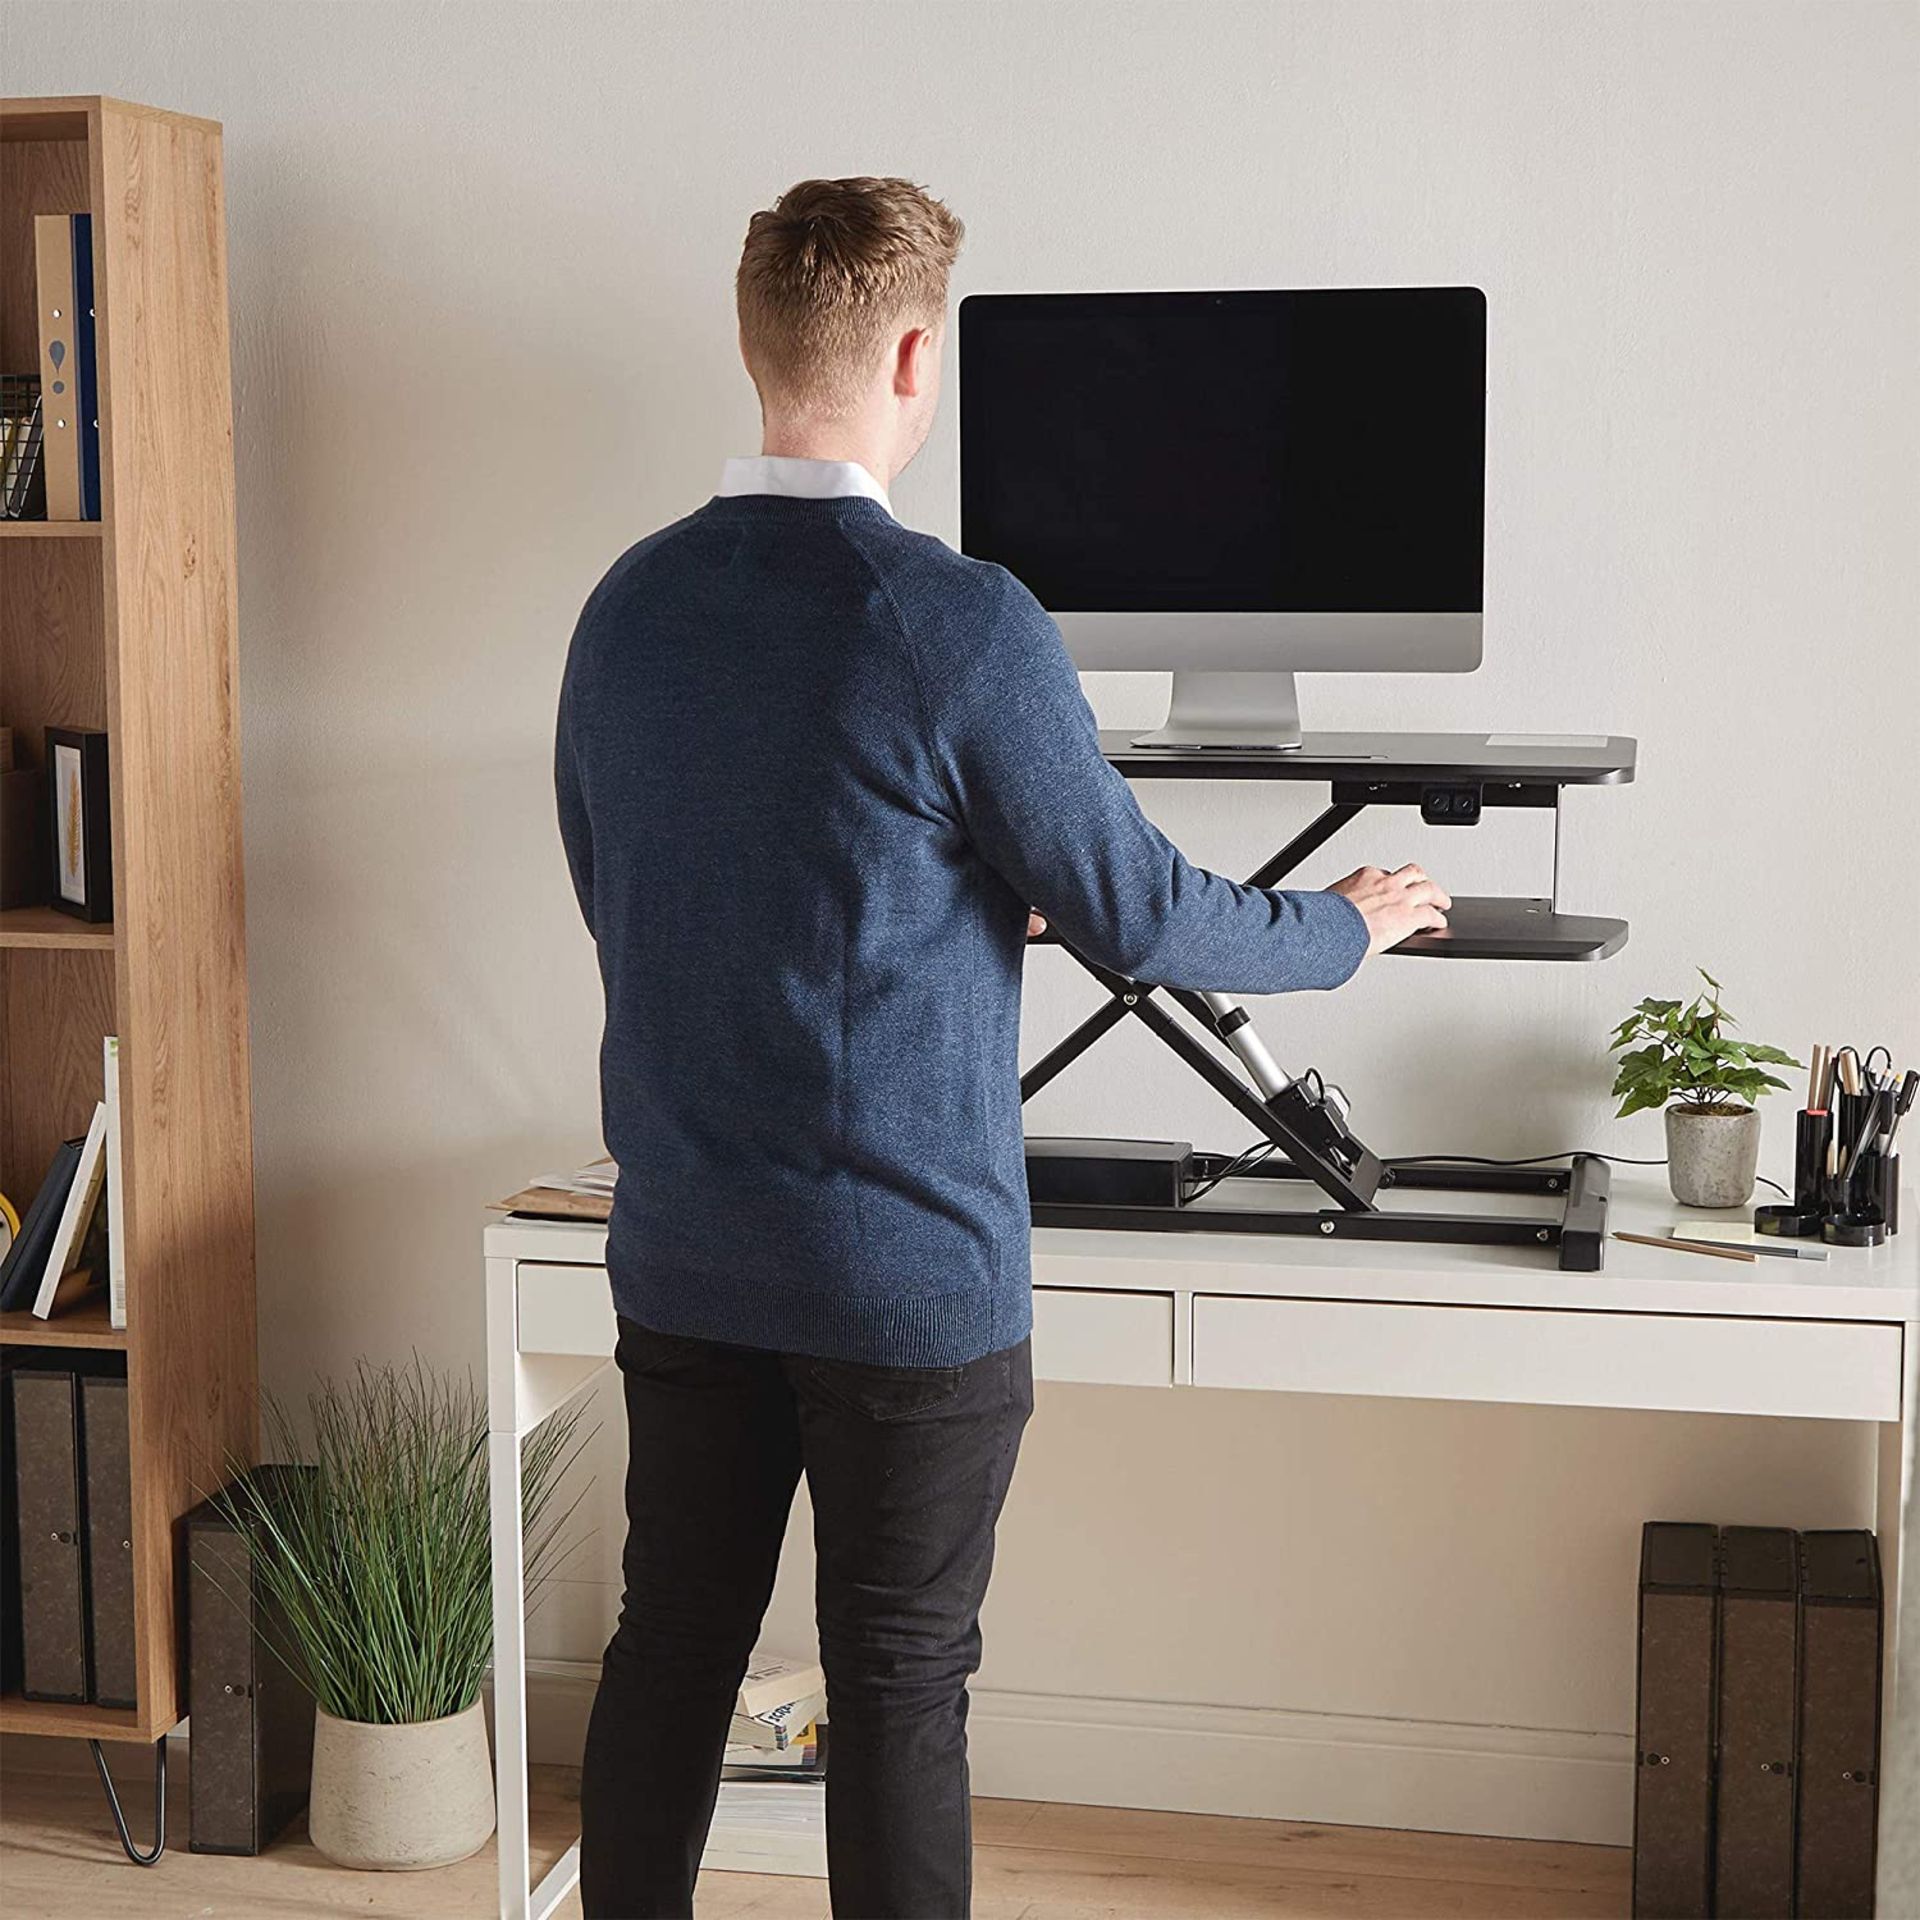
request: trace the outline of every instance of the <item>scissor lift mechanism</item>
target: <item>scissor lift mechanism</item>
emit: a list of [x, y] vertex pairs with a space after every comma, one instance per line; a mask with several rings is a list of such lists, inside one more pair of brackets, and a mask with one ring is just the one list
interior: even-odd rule
[[[1314, 1073], [1296, 1079], [1279, 1067], [1242, 1006], [1225, 994], [1161, 987], [1117, 974], [1055, 938], [1106, 991], [1109, 999], [1022, 1076], [1022, 1101], [1029, 1099], [1123, 1020], [1134, 1017], [1274, 1145], [1274, 1152], [1235, 1178], [1314, 1183], [1332, 1204], [1313, 1209], [1283, 1205], [1126, 1205], [1035, 1201], [1033, 1224], [1171, 1231], [1316, 1234], [1338, 1238], [1554, 1248], [1563, 1271], [1597, 1271], [1603, 1264], [1609, 1185], [1607, 1164], [1592, 1155], [1574, 1154], [1568, 1168], [1384, 1163], [1354, 1134], [1344, 1098]], [[1559, 913], [1559, 800], [1564, 784], [1615, 784], [1633, 777], [1632, 741], [1581, 742], [1578, 756], [1545, 757], [1469, 736], [1310, 736], [1300, 754], [1193, 752], [1174, 754], [1132, 747], [1123, 736], [1102, 736], [1109, 758], [1129, 776], [1330, 779], [1332, 804], [1246, 879], [1251, 886], [1277, 886], [1370, 805], [1416, 805], [1433, 824], [1476, 825], [1487, 807], [1552, 807], [1555, 811], [1554, 893], [1548, 899], [1457, 899], [1446, 934], [1417, 936], [1395, 951], [1465, 958], [1584, 960], [1605, 958], [1625, 943], [1626, 923]], [[1559, 1201], [1552, 1215], [1468, 1214], [1381, 1208], [1376, 1196], [1387, 1191], [1525, 1194]], [[1232, 1156], [1197, 1154], [1191, 1165], [1198, 1192], [1239, 1164]]]

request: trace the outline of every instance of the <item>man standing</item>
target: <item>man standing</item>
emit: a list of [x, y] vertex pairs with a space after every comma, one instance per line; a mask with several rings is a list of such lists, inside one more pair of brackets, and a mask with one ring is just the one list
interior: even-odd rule
[[607, 1244], [630, 1432], [624, 1601], [593, 1711], [583, 1769], [582, 1903], [597, 1920], [689, 1915], [734, 1695], [766, 1607], [795, 1484], [806, 1473], [814, 1512], [818, 1626], [833, 1728], [827, 1834], [834, 1912], [844, 1920], [960, 1920], [970, 1900], [970, 1823], [964, 1725], [996, 1523], [1031, 1406], [1029, 1244], [1017, 1062], [1022, 957], [1034, 909], [1082, 953], [1130, 978], [1247, 995], [1342, 985], [1369, 953], [1443, 922], [1448, 898], [1416, 868], [1362, 871], [1325, 894], [1254, 889], [1195, 868], [1149, 823], [1099, 749], [1094, 722], [1053, 622], [1014, 578], [895, 522], [886, 489], [924, 443], [936, 408], [947, 285], [962, 227], [942, 203], [903, 179], [805, 181], [751, 220], [737, 277], [741, 351], [763, 405], [762, 455], [728, 462], [717, 498], [625, 553], [587, 601], [566, 664], [556, 755], [560, 827], [607, 994], [602, 1069], [605, 1142], [621, 1170]]

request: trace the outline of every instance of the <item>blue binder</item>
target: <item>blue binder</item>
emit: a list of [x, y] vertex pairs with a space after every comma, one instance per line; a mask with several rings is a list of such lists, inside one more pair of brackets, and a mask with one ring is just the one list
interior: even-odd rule
[[80, 510], [82, 519], [97, 520], [101, 517], [101, 500], [98, 383], [94, 305], [94, 271], [90, 213], [71, 215], [74, 283], [74, 329], [80, 465]]

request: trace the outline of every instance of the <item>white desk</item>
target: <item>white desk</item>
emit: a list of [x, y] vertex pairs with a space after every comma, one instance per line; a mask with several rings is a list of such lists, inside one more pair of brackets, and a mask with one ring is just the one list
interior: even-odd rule
[[[1920, 1223], [1887, 1248], [1864, 1252], [1833, 1248], [1827, 1263], [1763, 1259], [1748, 1265], [1609, 1241], [1606, 1272], [1569, 1275], [1526, 1250], [1173, 1233], [1036, 1231], [1034, 1369], [1038, 1379], [1168, 1388], [1213, 1387], [1866, 1421], [1879, 1425], [1874, 1509], [1886, 1584], [1887, 1676], [1891, 1688], [1905, 1466], [1920, 1346]], [[502, 1920], [543, 1920], [578, 1879], [577, 1845], [539, 1884], [529, 1887], [524, 1607], [519, 1468], [521, 1439], [608, 1365], [615, 1335], [600, 1226], [504, 1219], [485, 1231], [493, 1513], [495, 1726]], [[1657, 1178], [1616, 1175], [1613, 1227], [1665, 1233], [1679, 1211]], [[1903, 1215], [1918, 1224], [1920, 1209], [1908, 1195]]]

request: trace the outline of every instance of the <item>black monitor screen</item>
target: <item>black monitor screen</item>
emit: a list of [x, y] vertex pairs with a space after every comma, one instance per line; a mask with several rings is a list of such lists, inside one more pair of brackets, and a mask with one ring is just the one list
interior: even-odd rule
[[1476, 288], [1282, 292], [970, 296], [959, 311], [963, 550], [1005, 565], [1052, 611], [1480, 612], [1482, 605], [1486, 301]]

